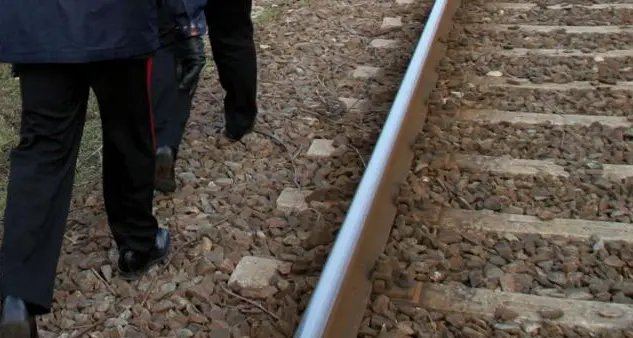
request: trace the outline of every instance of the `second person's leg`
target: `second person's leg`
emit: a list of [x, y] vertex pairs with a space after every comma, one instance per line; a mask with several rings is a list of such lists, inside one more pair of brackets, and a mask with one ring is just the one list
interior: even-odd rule
[[119, 249], [119, 269], [123, 278], [129, 279], [138, 277], [153, 264], [167, 257], [170, 242], [167, 230], [158, 228], [157, 222], [152, 213], [155, 161], [155, 147], [153, 117], [150, 101], [151, 72], [152, 68], [151, 60], [131, 59], [129, 60], [111, 61], [92, 64], [90, 73], [92, 87], [97, 97], [101, 113], [103, 136], [103, 176], [104, 198], [109, 225]]
[[176, 185], [174, 170], [175, 161], [190, 113], [192, 98], [187, 91], [179, 90], [176, 75], [176, 61], [172, 44], [159, 48], [153, 59], [152, 90], [152, 105], [154, 110], [157, 145], [155, 188], [160, 191], [166, 193], [175, 191]]
[[224, 102], [225, 122], [225, 134], [229, 139], [238, 140], [251, 131], [254, 125], [257, 112], [256, 96], [257, 92], [257, 67], [256, 52], [253, 35], [253, 24], [251, 18], [252, 0], [234, 0], [230, 1], [216, 0], [209, 0], [205, 13], [207, 21], [214, 60], [217, 67], [221, 84], [226, 93]]

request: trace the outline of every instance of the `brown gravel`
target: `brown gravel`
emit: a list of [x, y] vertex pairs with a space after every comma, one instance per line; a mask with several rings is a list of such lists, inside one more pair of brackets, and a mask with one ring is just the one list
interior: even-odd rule
[[397, 258], [406, 274], [421, 282], [459, 282], [469, 287], [531, 294], [550, 297], [586, 300], [610, 301], [618, 303], [633, 304], [633, 284], [628, 277], [633, 271], [633, 245], [619, 242], [604, 242], [597, 238], [592, 241], [576, 241], [565, 238], [544, 238], [538, 235], [510, 235], [484, 234], [480, 232], [430, 227], [415, 231], [416, 222], [404, 221], [392, 233], [393, 242], [386, 248], [385, 255]]
[[[260, 73], [260, 115], [256, 132], [234, 145], [222, 139], [221, 91], [211, 62], [200, 88], [177, 166], [179, 190], [171, 196], [157, 196], [155, 211], [161, 224], [170, 228], [174, 237], [174, 252], [168, 266], [155, 268], [141, 281], [128, 283], [117, 278], [115, 268], [117, 254], [107, 228], [99, 185], [90, 193], [76, 198], [59, 266], [53, 315], [41, 318], [40, 326], [43, 337], [75, 337], [86, 333], [91, 337], [291, 337], [316, 283], [330, 246], [343, 219], [401, 78], [430, 1], [406, 10], [395, 8], [392, 1], [328, 2], [318, 0], [300, 1], [271, 0], [256, 3], [261, 14], [256, 33]], [[225, 285], [242, 256], [273, 257], [285, 263], [267, 290], [271, 294], [264, 300], [251, 299], [238, 295]], [[309, 209], [302, 212], [286, 214], [276, 210], [276, 199], [284, 188], [301, 188], [315, 191], [308, 197]], [[304, 155], [314, 138], [334, 139], [337, 150], [331, 158], [311, 159]], [[349, 73], [358, 65], [380, 66], [385, 74], [374, 81], [353, 79]], [[370, 100], [373, 108], [366, 113], [346, 112], [337, 97], [349, 97]], [[399, 39], [402, 48], [385, 51], [372, 51], [366, 46], [375, 37]], [[403, 28], [390, 32], [378, 32], [383, 16], [402, 16]]]
[[494, 32], [485, 32], [475, 26], [461, 26], [456, 28], [454, 32], [460, 34], [460, 43], [463, 44], [470, 40], [487, 41], [493, 44], [507, 48], [553, 48], [576, 49], [592, 51], [604, 49], [625, 49], [633, 44], [633, 33], [625, 32], [606, 35], [604, 34], [587, 34], [556, 32], [551, 33], [529, 32], [518, 30], [514, 30]]
[[496, 156], [510, 155], [515, 158], [536, 159], [560, 159], [572, 162], [595, 161], [600, 163], [619, 164], [633, 164], [633, 128], [611, 128], [596, 123], [588, 127], [576, 126], [556, 126], [545, 124], [540, 125], [494, 124], [475, 123], [466, 121], [448, 122], [445, 128], [438, 129], [436, 125], [428, 125], [424, 134], [422, 143], [426, 152], [469, 153]]
[[[449, 50], [448, 55], [441, 63], [440, 68], [443, 74], [447, 74], [446, 80], [441, 78], [433, 95], [432, 107], [444, 111], [453, 112], [459, 107], [476, 109], [481, 108], [489, 108], [536, 113], [626, 116], [631, 116], [630, 106], [632, 102], [629, 92], [615, 88], [601, 88], [589, 90], [579, 89], [564, 91], [549, 91], [545, 90], [507, 87], [508, 88], [497, 87], [480, 89], [473, 85], [462, 85], [472, 81], [474, 77], [485, 77], [489, 71], [500, 71], [510, 77], [530, 75], [526, 78], [538, 83], [549, 82], [567, 83], [585, 76], [591, 76], [591, 83], [598, 83], [596, 77], [606, 82], [612, 82], [603, 76], [620, 77], [631, 72], [618, 71], [629, 67], [620, 58], [601, 63], [598, 71], [588, 67], [551, 65], [552, 61], [571, 62], [582, 59], [574, 58], [531, 56], [508, 61], [511, 57], [497, 56], [492, 60], [490, 53], [479, 53], [468, 54], [457, 50]], [[538, 65], [531, 65], [526, 59], [539, 58]], [[525, 70], [530, 74], [520, 74], [517, 67]], [[599, 69], [611, 70], [600, 76]], [[514, 69], [514, 73], [508, 73], [508, 69]]]
[[[633, 331], [604, 330], [603, 332], [591, 332], [580, 327], [576, 328], [561, 327], [547, 320], [542, 324], [517, 324], [496, 319], [486, 319], [454, 313], [442, 313], [430, 311], [417, 307], [401, 305], [397, 307], [387, 301], [382, 314], [374, 314], [364, 320], [359, 337], [378, 337], [382, 338], [411, 337], [463, 337], [467, 338], [508, 337], [557, 337], [573, 338], [582, 337], [611, 338], [628, 338], [633, 337]], [[373, 299], [374, 305], [377, 299]]]
[[[633, 304], [633, 244], [623, 242], [606, 242], [596, 237], [586, 240], [534, 235], [513, 235], [447, 228], [422, 216], [434, 207], [493, 211], [537, 216], [542, 219], [567, 218], [631, 223], [633, 180], [609, 183], [593, 170], [604, 164], [633, 164], [633, 151], [629, 128], [610, 128], [596, 123], [588, 127], [469, 122], [456, 119], [462, 109], [495, 109], [535, 113], [631, 116], [631, 94], [625, 91], [608, 89], [557, 91], [477, 87], [472, 80], [497, 70], [507, 77], [525, 78], [535, 83], [567, 83], [573, 81], [587, 81], [613, 84], [633, 78], [631, 57], [595, 61], [592, 54], [583, 57], [499, 56], [494, 50], [518, 48], [563, 48], [592, 53], [633, 47], [633, 35], [629, 33], [606, 35], [595, 34], [535, 33], [517, 31], [497, 32], [482, 30], [479, 24], [606, 25], [630, 24], [632, 10], [592, 10], [577, 8], [566, 10], [536, 9], [529, 11], [489, 10], [478, 0], [464, 3], [456, 18], [457, 24], [449, 40], [449, 51], [440, 66], [440, 79], [431, 99], [427, 122], [414, 147], [415, 161], [398, 199], [398, 213], [390, 239], [376, 270], [375, 289], [358, 337], [633, 337], [633, 331], [590, 332], [585, 329], [558, 326], [553, 322], [563, 314], [558, 308], [542, 309], [538, 314], [545, 320], [540, 324], [516, 324], [517, 312], [502, 307], [491, 310], [490, 317], [439, 312], [394, 302], [380, 292], [388, 286], [406, 287], [416, 281], [567, 299]], [[499, 175], [484, 172], [460, 170], [451, 160], [451, 153], [510, 157], [526, 159], [553, 159], [570, 173], [568, 178], [540, 175], [536, 177]], [[577, 0], [568, 1], [538, 1], [539, 5], [608, 3], [604, 1]]]
[[630, 210], [633, 206], [633, 199], [630, 192], [633, 187], [633, 181], [618, 183], [607, 182], [603, 179], [581, 174], [580, 170], [570, 174], [569, 178], [559, 178], [548, 176], [527, 177], [521, 176], [507, 177], [478, 172], [460, 172], [456, 169], [450, 170], [434, 170], [425, 168], [407, 180], [411, 188], [402, 191], [402, 203], [409, 207], [409, 211], [413, 210], [416, 203], [435, 203], [441, 206], [453, 208], [482, 209], [504, 212], [514, 214], [524, 214], [539, 217], [545, 213], [552, 213], [554, 218], [581, 218], [591, 220], [623, 222], [631, 222]]
[[[582, 5], [603, 4], [610, 4], [614, 1], [604, 0], [541, 0], [537, 2], [541, 5], [549, 6], [550, 5]], [[623, 0], [617, 2], [621, 3], [633, 3], [631, 0]]]
[[[621, 116], [631, 116], [630, 106], [633, 102], [628, 92], [620, 90], [600, 89], [591, 91], [581, 90], [573, 90], [565, 92], [552, 92], [519, 88], [493, 88], [484, 92], [476, 89], [452, 88], [441, 82], [438, 87], [448, 92], [443, 97], [446, 101], [436, 102], [434, 108], [441, 110], [453, 110], [458, 107], [477, 109], [486, 108], [534, 113], [596, 115]], [[441, 93], [436, 93], [434, 97], [439, 97]], [[464, 98], [459, 100], [459, 96]]]
[[618, 81], [631, 81], [633, 77], [633, 57], [624, 57], [612, 60], [596, 61], [594, 55], [589, 54], [585, 56], [562, 56], [555, 58], [545, 58], [540, 55], [531, 55], [519, 58], [509, 56], [503, 57], [487, 54], [470, 54], [455, 57], [456, 61], [462, 62], [478, 70], [479, 75], [483, 76], [493, 70], [499, 71], [506, 76], [529, 79], [534, 82], [543, 82], [566, 83], [574, 81], [599, 81], [603, 78], [601, 72], [610, 71], [610, 79]]
[[[498, 23], [503, 24], [531, 24], [564, 25], [576, 26], [579, 25], [588, 26], [611, 25], [629, 25], [633, 23], [633, 9], [593, 9], [581, 7], [575, 7], [567, 9], [550, 9], [546, 8], [538, 8], [527, 11], [521, 11], [505, 9], [502, 11], [489, 11], [493, 20]], [[578, 22], [573, 18], [583, 17], [583, 22]]]

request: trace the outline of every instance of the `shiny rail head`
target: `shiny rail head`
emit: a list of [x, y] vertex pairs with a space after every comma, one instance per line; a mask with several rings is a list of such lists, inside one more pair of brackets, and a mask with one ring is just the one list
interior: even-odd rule
[[[380, 181], [388, 179], [385, 175], [391, 153], [395, 146], [398, 135], [404, 130], [403, 123], [416, 89], [433, 48], [438, 35], [446, 22], [451, 20], [458, 3], [458, 0], [439, 0], [435, 2], [410, 62], [398, 92], [370, 160], [341, 229], [332, 249], [317, 286], [294, 337], [299, 338], [325, 338], [327, 333], [337, 331], [329, 328], [344, 324], [348, 327], [357, 327], [359, 323], [345, 323], [346, 316], [336, 314], [337, 306], [340, 302], [353, 302], [353, 299], [343, 299], [342, 288], [345, 279], [348, 275], [352, 259], [359, 247], [362, 232], [365, 230], [371, 206], [376, 196]], [[362, 312], [367, 305], [359, 303], [358, 308]], [[328, 338], [345, 338], [329, 335]], [[367, 278], [365, 282], [372, 283]]]

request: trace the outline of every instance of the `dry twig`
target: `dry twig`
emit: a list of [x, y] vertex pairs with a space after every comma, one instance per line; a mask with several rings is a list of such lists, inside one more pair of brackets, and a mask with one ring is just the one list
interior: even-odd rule
[[110, 284], [93, 268], [91, 268], [91, 270], [93, 273], [102, 283], [110, 292], [110, 293], [116, 297], [117, 295], [117, 294]]
[[279, 321], [282, 320], [276, 315], [268, 310], [260, 304], [254, 301], [239, 295], [229, 290], [223, 286], [221, 286], [224, 292], [245, 302], [249, 304], [258, 308], [270, 316]]

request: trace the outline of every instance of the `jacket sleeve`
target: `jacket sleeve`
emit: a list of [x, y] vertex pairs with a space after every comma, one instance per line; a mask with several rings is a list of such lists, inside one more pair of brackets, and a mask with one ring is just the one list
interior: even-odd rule
[[208, 0], [164, 0], [164, 4], [166, 8], [174, 18], [178, 33], [185, 37], [189, 37], [199, 35], [203, 35], [207, 33], [206, 19], [204, 14], [204, 10]]

